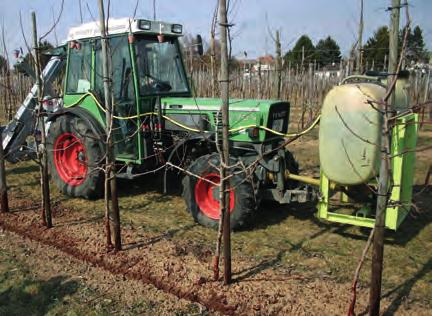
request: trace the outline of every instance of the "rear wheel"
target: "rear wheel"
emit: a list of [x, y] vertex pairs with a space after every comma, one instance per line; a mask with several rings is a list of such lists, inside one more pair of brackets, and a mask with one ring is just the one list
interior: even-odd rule
[[51, 125], [47, 137], [47, 146], [49, 158], [51, 178], [63, 193], [73, 197], [96, 198], [102, 196], [103, 174], [98, 168], [103, 160], [103, 154], [99, 139], [84, 120], [78, 117], [68, 115], [64, 115], [57, 118]]
[[[191, 214], [196, 222], [208, 227], [217, 228], [220, 217], [220, 209], [219, 188], [220, 178], [219, 171], [214, 167], [220, 165], [219, 154], [212, 154], [200, 157], [189, 167], [188, 171], [192, 174], [196, 174], [199, 178], [190, 175], [186, 175], [183, 180], [183, 197]], [[250, 220], [256, 209], [256, 201], [252, 184], [244, 173], [238, 173], [231, 178], [230, 183], [231, 190], [229, 191], [230, 201], [230, 206], [229, 204], [231, 228], [236, 229], [240, 228], [246, 224]], [[233, 158], [230, 165], [234, 165], [236, 161]], [[234, 172], [240, 170], [231, 170]]]

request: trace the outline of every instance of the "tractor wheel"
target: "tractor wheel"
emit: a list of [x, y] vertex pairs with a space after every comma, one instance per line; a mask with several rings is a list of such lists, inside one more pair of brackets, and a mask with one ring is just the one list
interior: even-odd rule
[[51, 125], [47, 137], [47, 145], [51, 177], [59, 189], [65, 194], [73, 197], [96, 198], [102, 196], [103, 190], [103, 173], [98, 169], [103, 159], [103, 151], [97, 136], [83, 119], [73, 116], [65, 115], [57, 118]]
[[[190, 173], [199, 176], [199, 178], [190, 175], [186, 175], [183, 180], [183, 197], [191, 214], [196, 222], [207, 227], [217, 228], [220, 217], [219, 188], [216, 184], [220, 183], [220, 177], [219, 172], [214, 166], [220, 166], [220, 159], [218, 154], [212, 154], [199, 157], [188, 169]], [[234, 188], [230, 192], [230, 203], [229, 207], [231, 228], [235, 230], [244, 226], [249, 221], [256, 210], [257, 205], [252, 184], [244, 173], [238, 173], [231, 178], [230, 186]], [[235, 164], [236, 160], [232, 158], [231, 165]], [[235, 172], [240, 170], [231, 170]]]

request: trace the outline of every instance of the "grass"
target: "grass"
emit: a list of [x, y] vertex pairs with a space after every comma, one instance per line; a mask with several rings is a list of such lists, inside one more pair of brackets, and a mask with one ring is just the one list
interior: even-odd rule
[[3, 315], [92, 315], [107, 315], [111, 309], [108, 303], [100, 299], [101, 304], [97, 305], [82, 304], [100, 295], [99, 294], [80, 283], [72, 279], [67, 275], [59, 275], [46, 279], [39, 279], [34, 277], [32, 271], [35, 267], [30, 267], [20, 261], [16, 254], [8, 252], [4, 250], [0, 250], [0, 314]]
[[[232, 237], [232, 248], [234, 258], [238, 256], [250, 261], [251, 267], [244, 271], [233, 271], [240, 277], [252, 276], [257, 272], [269, 269], [280, 271], [296, 271], [312, 278], [328, 277], [342, 283], [350, 281], [369, 232], [367, 229], [320, 221], [314, 217], [315, 206], [310, 204], [281, 206], [273, 203], [263, 204], [250, 229], [234, 233]], [[422, 208], [426, 212], [415, 219], [410, 216], [397, 232], [387, 232], [384, 274], [384, 295], [390, 295], [395, 298], [408, 295], [415, 300], [432, 307], [429, 296], [432, 291], [432, 260], [429, 255], [432, 251], [432, 214], [427, 211], [432, 200], [426, 193]], [[133, 225], [147, 232], [162, 234], [169, 231], [173, 240], [181, 244], [198, 245], [202, 248], [214, 249], [216, 232], [195, 224], [186, 210], [184, 202], [180, 197], [160, 194], [153, 178], [143, 178], [132, 181], [120, 180], [120, 201], [122, 221], [124, 226]], [[39, 201], [38, 168], [31, 162], [24, 162], [16, 165], [8, 165], [8, 182], [12, 194]], [[71, 199], [61, 194], [52, 186], [53, 198], [60, 201], [66, 207], [78, 209], [88, 218], [103, 214], [103, 200], [90, 201], [81, 199]], [[318, 166], [317, 147], [313, 139], [304, 139], [291, 147], [297, 158], [308, 171], [314, 168], [315, 175]], [[416, 176], [417, 184], [424, 180], [424, 172], [430, 162], [424, 154], [418, 156]], [[432, 139], [428, 135], [420, 137], [419, 144], [429, 144]], [[16, 290], [26, 296], [24, 289], [29, 285], [24, 281]], [[369, 273], [363, 272], [361, 278], [364, 284], [368, 282]], [[369, 270], [370, 261], [366, 261], [365, 271]], [[39, 288], [45, 285], [36, 282], [34, 287]]]

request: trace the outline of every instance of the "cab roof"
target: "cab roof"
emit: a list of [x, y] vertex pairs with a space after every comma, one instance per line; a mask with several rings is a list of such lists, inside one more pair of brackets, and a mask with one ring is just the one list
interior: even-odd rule
[[[144, 19], [120, 18], [116, 19], [111, 17], [108, 22], [108, 35], [127, 33], [161, 34], [175, 36], [182, 36], [182, 25], [163, 22], [161, 21], [152, 21]], [[99, 22], [90, 22], [74, 27], [70, 28], [67, 39], [68, 43], [70, 41], [90, 38], [99, 37], [101, 36]]]

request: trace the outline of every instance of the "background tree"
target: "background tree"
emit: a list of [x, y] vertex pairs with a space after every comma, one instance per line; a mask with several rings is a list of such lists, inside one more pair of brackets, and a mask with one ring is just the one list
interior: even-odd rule
[[[52, 56], [48, 56], [44, 55], [44, 53], [54, 48], [54, 46], [49, 42], [45, 40], [46, 41], [40, 42], [39, 43], [39, 49], [41, 53], [40, 56], [40, 66], [42, 70], [43, 70], [51, 57]], [[24, 57], [24, 61], [28, 63], [33, 69], [34, 67], [34, 63], [33, 58], [32, 58], [30, 53], [27, 53]]]
[[[408, 35], [407, 48], [407, 54], [406, 52], [408, 62], [428, 62], [428, 52], [425, 47], [425, 43], [423, 37], [423, 32], [421, 28], [417, 25]], [[402, 40], [403, 32], [401, 32], [400, 39], [400, 43]]]
[[[204, 50], [203, 56], [201, 56], [201, 60], [202, 59], [204, 63], [209, 65], [211, 62], [211, 54], [212, 54], [210, 45], [205, 45], [203, 46], [208, 48]], [[220, 54], [216, 54], [214, 55], [215, 63], [218, 70], [220, 66]], [[220, 50], [220, 43], [218, 39], [215, 39], [214, 42], [214, 50], [217, 52], [221, 51]]]
[[315, 48], [310, 38], [306, 35], [302, 35], [297, 41], [292, 50], [288, 51], [288, 53], [284, 56], [287, 65], [291, 61], [292, 66], [301, 65], [305, 68], [307, 67], [309, 63], [314, 61], [316, 57], [315, 54], [316, 53]]
[[330, 65], [333, 63], [339, 63], [341, 59], [341, 55], [340, 48], [336, 41], [332, 38], [329, 35], [326, 39], [322, 39], [318, 42], [315, 49], [316, 53], [316, 58], [317, 62], [321, 67]]
[[389, 50], [389, 32], [387, 26], [383, 26], [378, 28], [375, 32], [372, 37], [369, 38], [364, 46], [364, 59], [370, 66], [373, 62], [376, 70], [384, 70], [385, 60], [386, 62]]
[[[364, 53], [365, 59], [370, 66], [373, 61], [377, 70], [384, 70], [384, 63], [388, 55], [389, 35], [387, 26], [381, 26], [367, 42], [364, 47]], [[425, 47], [422, 29], [417, 25], [413, 30], [409, 32], [407, 39], [407, 48], [406, 50], [407, 64], [414, 62], [428, 62], [428, 52]], [[399, 46], [401, 45], [404, 32], [404, 30], [399, 31]]]

